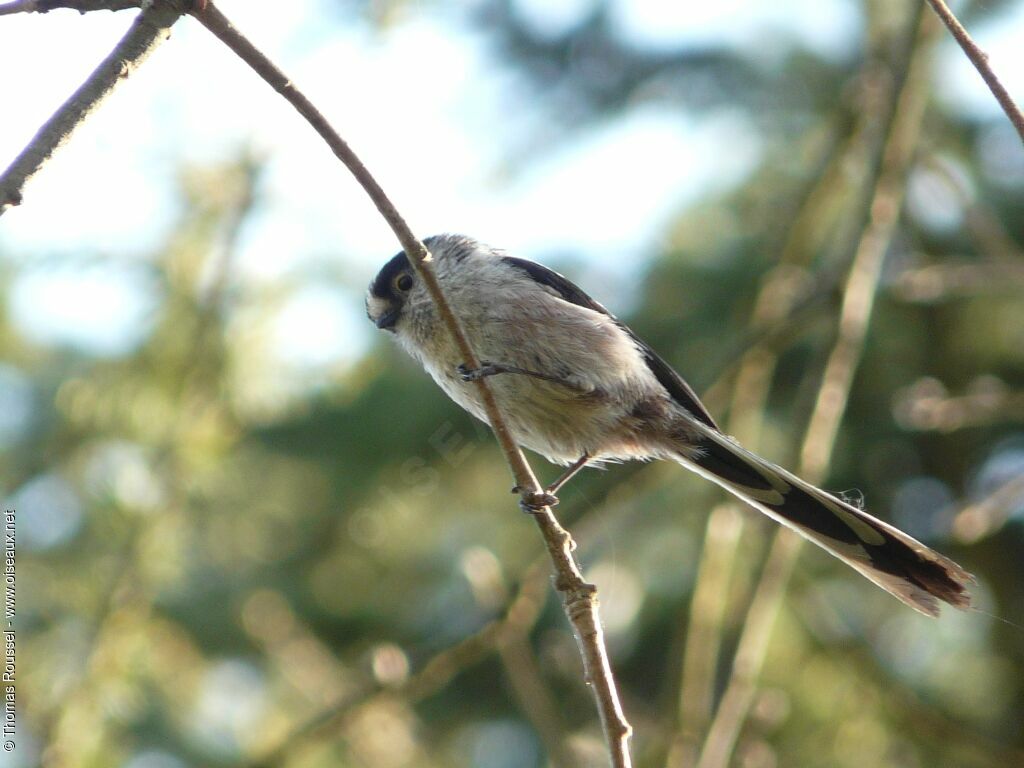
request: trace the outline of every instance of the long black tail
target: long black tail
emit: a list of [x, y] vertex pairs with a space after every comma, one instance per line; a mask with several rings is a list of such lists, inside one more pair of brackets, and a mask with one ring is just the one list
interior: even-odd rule
[[939, 616], [939, 600], [962, 610], [971, 606], [967, 585], [974, 578], [957, 564], [904, 533], [746, 450], [717, 431], [700, 425], [702, 438], [695, 453], [691, 443], [680, 452], [676, 459], [685, 466], [715, 482], [743, 500], [836, 556], [906, 604], [927, 615]]

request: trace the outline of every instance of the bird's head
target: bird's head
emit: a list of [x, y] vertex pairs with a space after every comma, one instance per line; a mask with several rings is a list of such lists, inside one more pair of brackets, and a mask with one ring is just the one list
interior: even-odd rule
[[377, 328], [394, 332], [410, 295], [420, 282], [416, 273], [404, 252], [400, 252], [386, 263], [371, 283], [366, 296], [366, 307], [367, 315]]
[[[406, 311], [413, 306], [412, 314], [417, 313], [415, 308], [432, 307], [426, 288], [404, 252], [400, 252], [386, 263], [371, 283], [366, 298], [366, 308], [368, 317], [378, 328], [398, 333], [398, 324], [411, 313]], [[450, 269], [458, 269], [468, 257], [484, 255], [496, 256], [495, 252], [471, 238], [462, 235], [442, 234], [427, 238], [424, 243], [432, 255], [436, 273], [442, 283], [446, 280]]]

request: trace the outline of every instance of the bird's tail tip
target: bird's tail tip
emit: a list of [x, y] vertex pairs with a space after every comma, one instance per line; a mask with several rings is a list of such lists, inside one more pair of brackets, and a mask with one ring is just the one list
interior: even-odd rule
[[924, 614], [939, 617], [942, 602], [964, 611], [971, 608], [970, 584], [976, 583], [974, 577], [959, 565], [891, 525], [882, 521], [751, 453], [721, 434], [708, 429], [702, 431], [706, 438], [686, 455], [680, 451], [677, 460], [715, 482], [773, 518], [830, 552], [906, 604]]
[[976, 583], [975, 577], [950, 559], [923, 547], [915, 552], [919, 560], [917, 566], [908, 564], [903, 573], [898, 575], [867, 567], [860, 567], [858, 563], [847, 561], [868, 578], [912, 608], [931, 617], [939, 617], [943, 603], [960, 610], [969, 610], [972, 606], [971, 585]]

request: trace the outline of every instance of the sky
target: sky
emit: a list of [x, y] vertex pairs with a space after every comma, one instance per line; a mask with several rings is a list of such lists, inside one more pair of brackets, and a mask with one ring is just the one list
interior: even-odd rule
[[[398, 247], [392, 234], [346, 171], [288, 105], [190, 18], [186, 19], [26, 188], [24, 204], [0, 217], [0, 256], [20, 265], [9, 309], [18, 328], [37, 344], [70, 344], [100, 355], [124, 354], [142, 339], [155, 297], [141, 266], [175, 223], [176, 179], [182, 163], [220, 163], [247, 147], [267, 162], [258, 209], [242, 233], [235, 280], [256, 289], [325, 263], [346, 276], [343, 287], [309, 283], [284, 304], [273, 321], [273, 345], [284, 364], [322, 368], [363, 354], [373, 331], [362, 316], [361, 288]], [[724, 192], [756, 167], [761, 149], [755, 131], [727, 111], [690, 116], [651, 107], [635, 109], [586, 131], [510, 175], [504, 167], [511, 152], [539, 125], [527, 88], [490, 53], [488, 43], [465, 19], [464, 6], [411, 3], [384, 29], [338, 19], [338, 5], [322, 0], [293, 0], [287, 15], [267, 12], [264, 3], [222, 0], [221, 9], [307, 93], [364, 160], [420, 236], [459, 230], [532, 259], [559, 252], [581, 254], [586, 267], [610, 276], [633, 275], [670, 217], [701, 196]], [[625, 40], [656, 47], [722, 42], [746, 49], [767, 32], [824, 55], [841, 56], [860, 46], [859, 18], [853, 0], [794, 0], [781, 4], [745, 0], [676, 4], [653, 0], [611, 0], [611, 15]], [[6, 165], [124, 32], [134, 14], [56, 12], [0, 18], [0, 48], [21, 74], [4, 79], [6, 112], [0, 120], [0, 163]], [[1024, 64], [1018, 43], [1024, 30], [1024, 4], [1017, 3], [1009, 17], [973, 30], [1012, 93], [1024, 98]], [[981, 118], [999, 115], [995, 101], [953, 43], [946, 41], [938, 69], [944, 100]], [[516, 9], [540, 34], [555, 34], [571, 26], [592, 7], [594, 0], [517, 0]], [[615, 311], [622, 311], [614, 296], [602, 298]], [[778, 50], [756, 53], [770, 59]]]

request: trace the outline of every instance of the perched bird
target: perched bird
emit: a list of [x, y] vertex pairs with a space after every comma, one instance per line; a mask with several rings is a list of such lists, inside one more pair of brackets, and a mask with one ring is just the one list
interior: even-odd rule
[[487, 423], [476, 379], [486, 376], [516, 442], [569, 469], [535, 503], [554, 503], [557, 488], [588, 463], [632, 459], [670, 459], [714, 482], [752, 506], [819, 545], [916, 610], [937, 617], [941, 601], [962, 609], [971, 605], [966, 583], [974, 580], [962, 567], [892, 526], [750, 452], [722, 432], [690, 386], [636, 334], [565, 277], [537, 263], [514, 257], [465, 236], [442, 234], [423, 241], [433, 255], [436, 276], [482, 365], [469, 371], [428, 293], [404, 252], [390, 259], [371, 283], [366, 300], [367, 314], [379, 329], [389, 330], [457, 404]]

